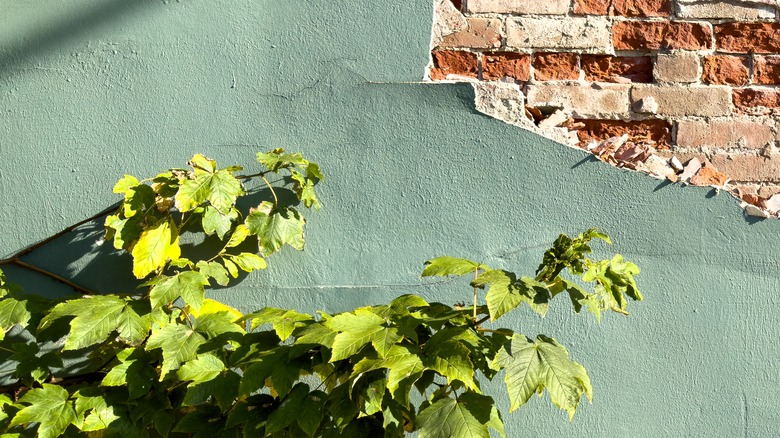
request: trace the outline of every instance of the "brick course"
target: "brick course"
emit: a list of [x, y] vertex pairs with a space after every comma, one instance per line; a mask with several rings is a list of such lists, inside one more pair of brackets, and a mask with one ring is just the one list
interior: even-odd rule
[[[501, 106], [521, 109], [512, 113], [522, 118], [524, 109], [529, 122], [553, 138], [570, 143], [582, 147], [598, 142], [592, 152], [608, 163], [691, 184], [720, 186], [764, 209], [769, 183], [780, 192], [780, 98], [780, 4], [775, 0], [550, 0], [542, 1], [498, 0], [470, 0], [457, 9], [464, 12], [456, 18], [442, 15], [434, 40], [428, 74], [432, 80], [457, 79], [476, 81], [515, 82], [517, 97], [502, 98]], [[700, 158], [703, 165], [690, 165], [687, 173], [668, 163], [673, 154], [681, 159]], [[747, 186], [757, 188], [749, 193], [744, 191]]]

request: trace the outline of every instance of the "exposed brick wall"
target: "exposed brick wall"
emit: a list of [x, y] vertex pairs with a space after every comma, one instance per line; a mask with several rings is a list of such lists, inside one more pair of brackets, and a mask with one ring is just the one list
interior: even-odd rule
[[501, 99], [504, 110], [493, 109], [518, 124], [526, 123], [559, 140], [590, 151], [605, 161], [675, 181], [724, 188], [753, 205], [752, 214], [778, 214], [780, 202], [780, 168], [780, 16], [778, 0], [461, 0], [435, 0], [437, 14], [428, 77], [432, 80], [467, 80], [482, 83], [478, 89], [503, 89], [489, 92]]

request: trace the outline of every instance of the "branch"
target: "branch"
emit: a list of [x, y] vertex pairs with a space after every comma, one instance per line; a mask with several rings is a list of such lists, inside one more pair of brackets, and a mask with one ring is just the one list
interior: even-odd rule
[[52, 236], [51, 236], [25, 248], [14, 254], [10, 257], [5, 259], [0, 259], [0, 265], [7, 264], [12, 264], [16, 260], [55, 240], [72, 231], [80, 226], [99, 218], [107, 215], [117, 209], [122, 202], [120, 201], [87, 219], [81, 221], [66, 228]]
[[83, 294], [90, 295], [96, 295], [95, 291], [90, 290], [54, 273], [28, 263], [18, 259], [11, 260], [11, 264], [33, 271], [53, 279], [66, 285]]
[[54, 273], [33, 265], [21, 260], [21, 257], [29, 254], [51, 242], [71, 232], [77, 228], [87, 223], [109, 214], [118, 208], [121, 202], [119, 202], [88, 218], [69, 226], [57, 233], [25, 248], [5, 259], [0, 259], [0, 265], [15, 265], [38, 273], [53, 279], [67, 285], [77, 291], [84, 294], [95, 294], [95, 292]]

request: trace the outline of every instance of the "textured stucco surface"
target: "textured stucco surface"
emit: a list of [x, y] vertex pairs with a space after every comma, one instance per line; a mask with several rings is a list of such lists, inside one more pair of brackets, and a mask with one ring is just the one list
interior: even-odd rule
[[[123, 172], [146, 176], [162, 168], [180, 165], [196, 151], [225, 163], [248, 163], [257, 150], [278, 146], [301, 150], [322, 163], [327, 178], [322, 187], [323, 211], [310, 216], [306, 253], [287, 251], [269, 260], [269, 271], [247, 277], [234, 289], [212, 293], [244, 310], [269, 305], [336, 311], [385, 300], [399, 293], [412, 292], [450, 303], [467, 300], [471, 290], [456, 282], [425, 286], [418, 277], [423, 260], [443, 254], [477, 258], [497, 267], [529, 272], [559, 231], [573, 233], [596, 224], [612, 235], [618, 251], [644, 268], [638, 279], [647, 301], [633, 305], [631, 317], [608, 315], [600, 325], [587, 315], [573, 315], [562, 300], [543, 321], [525, 310], [503, 323], [532, 335], [541, 332], [558, 338], [590, 372], [594, 386], [594, 405], [584, 405], [571, 423], [545, 399], [533, 399], [528, 407], [506, 417], [508, 436], [583, 437], [773, 436], [780, 418], [778, 313], [780, 268], [775, 249], [780, 223], [747, 221], [729, 196], [705, 196], [707, 189], [668, 185], [591, 160], [586, 155], [475, 112], [471, 85], [414, 84], [426, 64], [431, 14], [429, 0], [403, 4], [369, 4], [352, 0], [333, 2], [124, 2], [0, 2], [10, 24], [0, 30], [0, 157], [0, 255], [6, 255], [114, 203], [110, 187]], [[129, 267], [126, 257], [94, 263], [96, 231], [69, 235], [29, 260], [62, 272], [72, 272], [84, 285], [110, 291], [127, 280], [109, 273], [109, 267]], [[29, 288], [56, 293], [50, 284], [13, 271]]]

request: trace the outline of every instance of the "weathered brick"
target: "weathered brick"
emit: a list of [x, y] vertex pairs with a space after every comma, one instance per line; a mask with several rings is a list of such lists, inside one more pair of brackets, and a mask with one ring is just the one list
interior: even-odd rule
[[543, 15], [548, 14], [563, 15], [568, 12], [570, 4], [569, 0], [522, 1], [513, 0], [469, 0], [467, 6], [468, 11], [474, 13], [503, 13], [526, 14], [538, 14]]
[[711, 160], [712, 164], [720, 171], [728, 175], [732, 180], [750, 182], [748, 181], [780, 182], [780, 155], [765, 156], [750, 154], [727, 154], [723, 153], [714, 155]]
[[448, 75], [464, 76], [476, 78], [478, 74], [478, 59], [476, 54], [465, 51], [435, 50], [432, 53], [433, 66], [430, 71], [430, 77], [434, 80], [441, 80], [446, 79]]
[[669, 17], [671, 10], [671, 0], [575, 0], [574, 9], [574, 13], [580, 15], [615, 15], [631, 17]]
[[749, 81], [749, 60], [747, 56], [722, 55], [704, 56], [702, 79], [703, 82], [710, 84], [733, 85], [739, 86], [746, 85]]
[[604, 55], [582, 55], [582, 67], [585, 72], [585, 79], [589, 81], [612, 82], [623, 82], [628, 81], [640, 83], [648, 83], [653, 82], [653, 61], [651, 57], [644, 56], [636, 57], [628, 57]]
[[535, 80], [577, 80], [580, 76], [579, 55], [575, 53], [538, 53], [534, 54], [533, 64], [534, 68], [534, 76]]
[[528, 85], [527, 102], [533, 106], [546, 106], [570, 109], [576, 118], [603, 119], [629, 118], [629, 85], [611, 85], [599, 87], [587, 87], [580, 84], [558, 83], [539, 83]]
[[755, 22], [751, 23], [741, 22], [731, 22], [720, 24], [715, 26], [715, 32], [716, 46], [717, 50], [721, 51], [737, 53], [780, 53], [780, 23]]
[[707, 146], [726, 148], [746, 147], [751, 148], [762, 148], [776, 140], [771, 126], [764, 123], [740, 120], [696, 121], [683, 120], [678, 123], [676, 141], [677, 146], [695, 148]]
[[617, 137], [628, 134], [630, 140], [636, 143], [647, 141], [655, 142], [659, 148], [667, 148], [671, 142], [671, 127], [669, 123], [663, 120], [653, 119], [638, 121], [627, 121], [598, 119], [596, 120], [576, 120], [584, 126], [576, 130], [580, 141], [583, 145], [593, 141], [601, 141], [613, 137]]
[[684, 51], [675, 51], [668, 54], [657, 54], [654, 72], [656, 81], [663, 83], [667, 82], [676, 83], [689, 83], [698, 81], [700, 76], [699, 69], [700, 61], [699, 56], [696, 52]]
[[758, 88], [742, 88], [733, 90], [733, 98], [735, 107], [742, 111], [751, 112], [756, 109], [762, 108], [776, 108], [780, 107], [780, 90], [776, 89]]
[[521, 48], [583, 49], [590, 49], [601, 52], [611, 52], [611, 45], [608, 20], [604, 17], [568, 18], [527, 17], [519, 19], [507, 19], [507, 46]]
[[702, 50], [711, 48], [711, 29], [708, 23], [700, 23], [673, 21], [655, 21], [651, 22], [641, 21], [619, 21], [614, 24], [612, 30], [612, 37], [613, 45], [616, 50], [664, 50], [671, 49]]
[[615, 15], [634, 17], [666, 17], [670, 16], [671, 8], [671, 0], [612, 0]]
[[611, 8], [611, 1], [607, 0], [575, 0], [573, 10], [575, 14], [582, 15], [607, 15]]
[[702, 3], [700, 0], [677, 0], [678, 5], [677, 18], [712, 19], [751, 20], [772, 18], [776, 17], [774, 11], [770, 6], [756, 5], [738, 5], [722, 1], [718, 1]]
[[530, 55], [511, 52], [487, 52], [483, 54], [482, 63], [482, 78], [488, 80], [496, 80], [506, 78], [512, 78], [518, 81], [528, 81], [530, 77]]
[[691, 87], [636, 85], [631, 88], [631, 100], [632, 104], [648, 96], [653, 97], [659, 106], [657, 114], [668, 116], [714, 116], [729, 115], [731, 99], [729, 88], [712, 86], [698, 87]]
[[491, 48], [500, 47], [502, 38], [501, 31], [502, 21], [497, 19], [475, 18], [469, 18], [467, 21], [468, 24], [466, 28], [451, 34], [444, 36], [439, 44], [440, 47], [447, 48]]
[[756, 84], [780, 84], [780, 55], [768, 56], [754, 55], [754, 73], [753, 82]]

